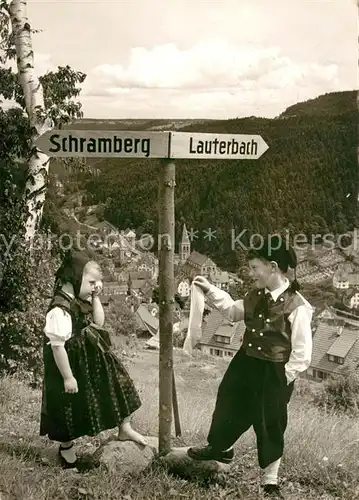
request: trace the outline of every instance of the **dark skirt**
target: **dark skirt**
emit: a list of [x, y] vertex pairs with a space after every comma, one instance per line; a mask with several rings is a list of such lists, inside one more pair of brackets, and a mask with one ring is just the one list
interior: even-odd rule
[[284, 435], [287, 425], [287, 406], [293, 391], [294, 383], [287, 385], [285, 370], [285, 363], [274, 362], [247, 356], [244, 349], [240, 349], [231, 362], [223, 378], [218, 391], [216, 404], [208, 437], [208, 442], [216, 449], [225, 450], [232, 446], [243, 433], [253, 426], [256, 435], [259, 466], [264, 468], [281, 457], [284, 449]]
[[64, 442], [72, 440], [82, 436], [94, 436], [102, 431], [120, 426], [124, 419], [129, 416], [141, 406], [141, 402], [133, 382], [124, 366], [104, 339], [108, 335], [106, 331], [96, 328], [91, 325], [83, 329], [80, 334], [73, 336], [65, 345], [71, 369], [78, 384], [78, 393], [74, 394], [64, 393], [64, 380], [56, 364], [50, 344], [44, 346], [44, 375], [40, 430], [40, 435], [46, 435], [52, 440]]

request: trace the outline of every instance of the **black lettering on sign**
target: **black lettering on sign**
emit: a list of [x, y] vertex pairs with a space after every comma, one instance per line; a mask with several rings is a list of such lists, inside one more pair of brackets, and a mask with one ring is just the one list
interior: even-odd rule
[[60, 134], [52, 134], [49, 139], [52, 146], [49, 148], [49, 152], [56, 153], [60, 151], [68, 153], [89, 153], [114, 154], [124, 153], [128, 154], [135, 153], [142, 153], [145, 157], [150, 157], [150, 139], [148, 138], [143, 139], [137, 138], [121, 138], [116, 136], [112, 137], [87, 138], [83, 137], [75, 137], [70, 134], [60, 139]]
[[59, 134], [52, 134], [50, 137], [50, 143], [54, 145], [55, 147], [56, 148], [51, 147], [50, 149], [49, 147], [49, 152], [54, 153], [60, 151], [61, 147], [61, 146], [57, 141], [56, 143], [56, 139], [59, 139]]
[[250, 141], [244, 141], [240, 142], [233, 138], [230, 140], [220, 140], [216, 138], [212, 140], [208, 140], [204, 141], [200, 139], [196, 141], [193, 137], [189, 137], [189, 153], [196, 155], [216, 155], [216, 154], [232, 156], [237, 155], [257, 155], [258, 151], [258, 143], [253, 139]]
[[99, 138], [98, 141], [98, 152], [101, 153], [109, 153], [113, 152], [111, 150], [112, 143], [111, 139], [107, 138]]
[[127, 153], [131, 153], [133, 150], [133, 140], [128, 138], [127, 137], [124, 141], [124, 151]]
[[90, 138], [88, 141], [87, 148], [87, 152], [95, 153], [97, 152], [96, 147], [96, 140], [94, 138]]

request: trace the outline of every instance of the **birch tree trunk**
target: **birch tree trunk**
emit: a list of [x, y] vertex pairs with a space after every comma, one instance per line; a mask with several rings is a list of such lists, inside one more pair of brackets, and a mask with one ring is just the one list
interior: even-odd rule
[[34, 71], [34, 55], [32, 47], [31, 30], [27, 15], [27, 0], [12, 0], [10, 4], [10, 16], [16, 51], [19, 80], [24, 94], [26, 109], [32, 130], [31, 145], [31, 154], [28, 165], [28, 176], [24, 195], [26, 201], [27, 213], [25, 218], [26, 240], [31, 242], [34, 238], [42, 216], [45, 197], [50, 158], [35, 147], [34, 141], [41, 135], [52, 128], [52, 121], [46, 117], [44, 104], [43, 89]]

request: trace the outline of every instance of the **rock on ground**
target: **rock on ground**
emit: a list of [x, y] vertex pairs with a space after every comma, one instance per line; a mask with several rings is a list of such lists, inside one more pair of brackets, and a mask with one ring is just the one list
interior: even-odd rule
[[107, 440], [109, 441], [103, 443], [95, 452], [92, 457], [94, 463], [98, 466], [104, 466], [111, 472], [118, 472], [122, 475], [127, 474], [137, 474], [142, 472], [151, 464], [156, 452], [153, 445], [143, 446], [132, 441]]
[[202, 461], [194, 460], [187, 455], [188, 447], [182, 447], [180, 448], [174, 448], [167, 455], [160, 457], [160, 462], [165, 466], [168, 471], [185, 479], [216, 480], [229, 470], [229, 465], [212, 460], [213, 461]]

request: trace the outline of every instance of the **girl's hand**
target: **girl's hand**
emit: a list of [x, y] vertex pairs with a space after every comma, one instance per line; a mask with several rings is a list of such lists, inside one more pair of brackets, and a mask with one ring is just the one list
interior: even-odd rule
[[92, 293], [92, 298], [97, 297], [99, 297], [101, 295], [102, 291], [102, 287], [99, 286], [98, 285]]
[[203, 291], [205, 293], [207, 293], [209, 290], [211, 285], [210, 283], [205, 277], [201, 276], [196, 276], [193, 281], [193, 284], [200, 287]]
[[78, 386], [77, 381], [73, 376], [67, 379], [64, 379], [64, 384], [65, 392], [68, 393], [78, 393]]
[[102, 292], [102, 283], [98, 283], [100, 282], [96, 283], [93, 294], [92, 293], [93, 297], [98, 297]]

